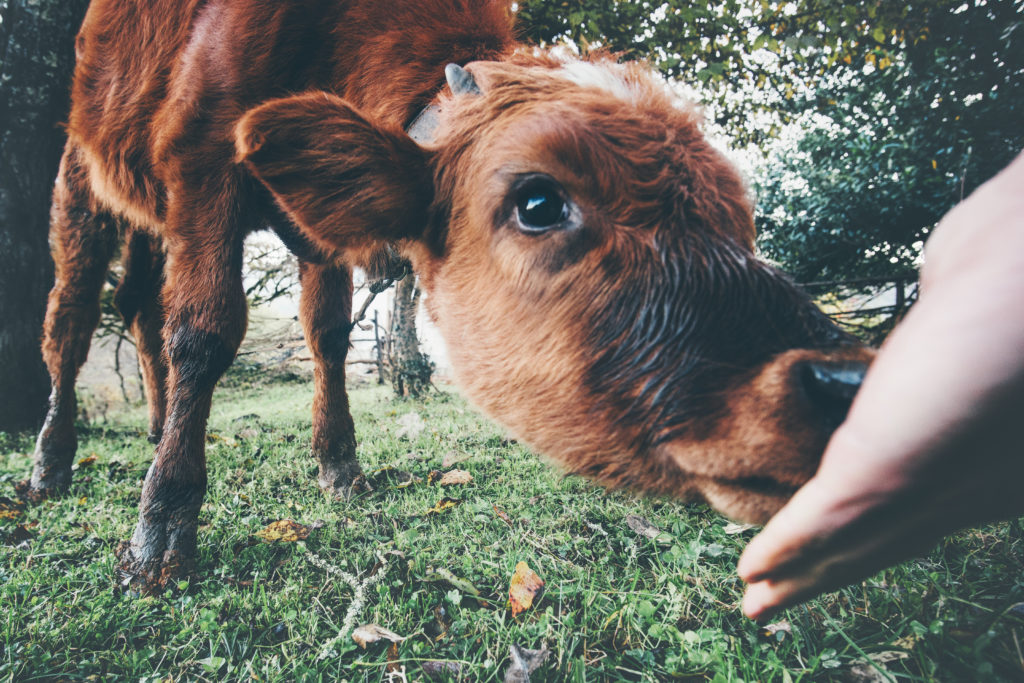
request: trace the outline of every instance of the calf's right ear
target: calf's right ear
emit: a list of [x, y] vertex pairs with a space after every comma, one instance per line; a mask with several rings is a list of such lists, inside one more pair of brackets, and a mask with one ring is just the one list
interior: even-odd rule
[[434, 193], [427, 153], [401, 131], [374, 125], [342, 98], [320, 91], [270, 101], [247, 112], [235, 127], [236, 156], [271, 193], [276, 201], [308, 238], [329, 253], [365, 246], [366, 237], [392, 242], [419, 237], [425, 226], [425, 218]]

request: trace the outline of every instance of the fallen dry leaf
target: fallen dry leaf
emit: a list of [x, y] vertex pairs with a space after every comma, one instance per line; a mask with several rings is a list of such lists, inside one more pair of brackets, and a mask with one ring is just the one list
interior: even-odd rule
[[729, 522], [724, 527], [724, 531], [726, 535], [736, 535], [754, 528], [758, 525], [752, 524], [742, 524]]
[[355, 629], [352, 634], [352, 638], [361, 648], [365, 649], [368, 644], [376, 642], [383, 638], [395, 643], [404, 641], [405, 637], [400, 636], [391, 631], [376, 624], [366, 624]]
[[892, 662], [904, 659], [910, 656], [908, 653], [900, 651], [883, 651], [869, 654], [866, 658], [858, 658], [841, 670], [842, 680], [852, 683], [889, 683], [894, 680], [892, 676], [887, 675], [888, 669], [885, 665]]
[[443, 581], [458, 589], [475, 597], [479, 597], [482, 593], [472, 583], [465, 579], [462, 579], [446, 568], [440, 567], [428, 573], [424, 576], [424, 580], [430, 582], [438, 582]]
[[783, 640], [787, 635], [791, 635], [792, 631], [791, 627], [788, 621], [783, 620], [775, 623], [768, 624], [759, 629], [759, 636], [766, 638], [773, 638], [779, 641]]
[[78, 461], [74, 469], [78, 469], [82, 468], [87, 467], [95, 463], [98, 459], [97, 454], [93, 453]]
[[14, 519], [22, 515], [25, 505], [6, 497], [0, 497], [0, 519]]
[[404, 670], [404, 667], [399, 664], [398, 642], [394, 641], [393, 640], [387, 651], [387, 659], [386, 672], [391, 673], [396, 673]]
[[645, 518], [631, 514], [626, 517], [626, 524], [635, 532], [640, 535], [660, 543], [666, 543], [671, 541], [669, 535], [663, 532]]
[[528, 566], [526, 562], [521, 561], [517, 564], [511, 580], [509, 592], [509, 599], [512, 616], [516, 616], [531, 607], [535, 596], [544, 585], [544, 581]]
[[441, 486], [458, 485], [465, 485], [471, 483], [473, 479], [472, 475], [468, 471], [455, 469], [441, 475], [439, 482]]
[[426, 424], [419, 414], [415, 412], [409, 412], [397, 420], [399, 427], [397, 434], [398, 438], [404, 438], [410, 440], [415, 440], [424, 431]]
[[542, 665], [549, 655], [549, 651], [545, 643], [539, 650], [524, 649], [514, 644], [510, 646], [510, 666], [505, 672], [504, 683], [530, 683], [530, 674]]
[[425, 515], [438, 514], [449, 510], [461, 504], [462, 500], [448, 497], [443, 497], [436, 505], [425, 512]]
[[462, 673], [463, 666], [461, 662], [453, 661], [438, 661], [430, 660], [422, 663], [422, 672], [429, 680], [446, 680], [459, 679]]
[[234, 439], [229, 437], [225, 437], [219, 434], [211, 432], [208, 432], [206, 436], [206, 443], [213, 444], [220, 442], [229, 447], [238, 447], [238, 442]]
[[284, 519], [272, 523], [263, 529], [253, 534], [266, 542], [294, 542], [306, 539], [309, 535], [311, 530], [310, 527], [300, 524], [290, 519]]
[[492, 507], [499, 518], [506, 523], [511, 526], [513, 525], [513, 521], [508, 514], [501, 510], [496, 505], [492, 505]]
[[913, 650], [921, 639], [921, 637], [912, 633], [893, 641], [893, 645], [904, 649], [905, 650], [909, 651]]

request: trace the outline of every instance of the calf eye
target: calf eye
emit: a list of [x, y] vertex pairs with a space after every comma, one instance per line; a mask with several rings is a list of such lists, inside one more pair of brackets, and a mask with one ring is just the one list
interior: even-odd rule
[[543, 179], [532, 179], [523, 184], [515, 193], [516, 210], [520, 229], [525, 232], [539, 233], [555, 228], [566, 222], [570, 214], [569, 207], [556, 186], [550, 181]]

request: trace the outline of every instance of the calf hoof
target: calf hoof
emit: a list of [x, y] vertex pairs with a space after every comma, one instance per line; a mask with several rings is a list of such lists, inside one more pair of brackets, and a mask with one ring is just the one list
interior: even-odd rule
[[326, 467], [321, 464], [319, 468], [318, 479], [319, 486], [323, 491], [337, 500], [349, 500], [353, 497], [374, 490], [363, 474], [358, 463], [352, 459]]
[[116, 552], [120, 562], [117, 569], [120, 585], [132, 593], [138, 595], [149, 595], [161, 593], [170, 588], [176, 587], [177, 582], [192, 576], [195, 568], [194, 557], [177, 550], [168, 550], [154, 558], [139, 557], [129, 541], [121, 541]]
[[30, 504], [36, 504], [50, 498], [60, 497], [67, 493], [70, 486], [72, 475], [70, 468], [44, 472], [45, 476], [38, 476], [35, 471], [32, 477], [16, 483], [15, 490], [18, 497]]

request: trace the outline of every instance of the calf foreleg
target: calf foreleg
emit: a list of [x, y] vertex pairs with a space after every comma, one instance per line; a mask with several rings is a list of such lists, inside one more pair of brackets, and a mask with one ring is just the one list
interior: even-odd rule
[[243, 336], [246, 322], [246, 305], [241, 278], [241, 239], [226, 239], [196, 234], [197, 240], [179, 238], [169, 245], [164, 301], [167, 315], [164, 331], [166, 352], [169, 364], [167, 418], [154, 460], [149, 470], [143, 487], [138, 523], [130, 542], [121, 546], [122, 571], [133, 586], [143, 590], [158, 588], [191, 571], [194, 563], [199, 512], [207, 485], [204, 439], [214, 385], [232, 361]]

